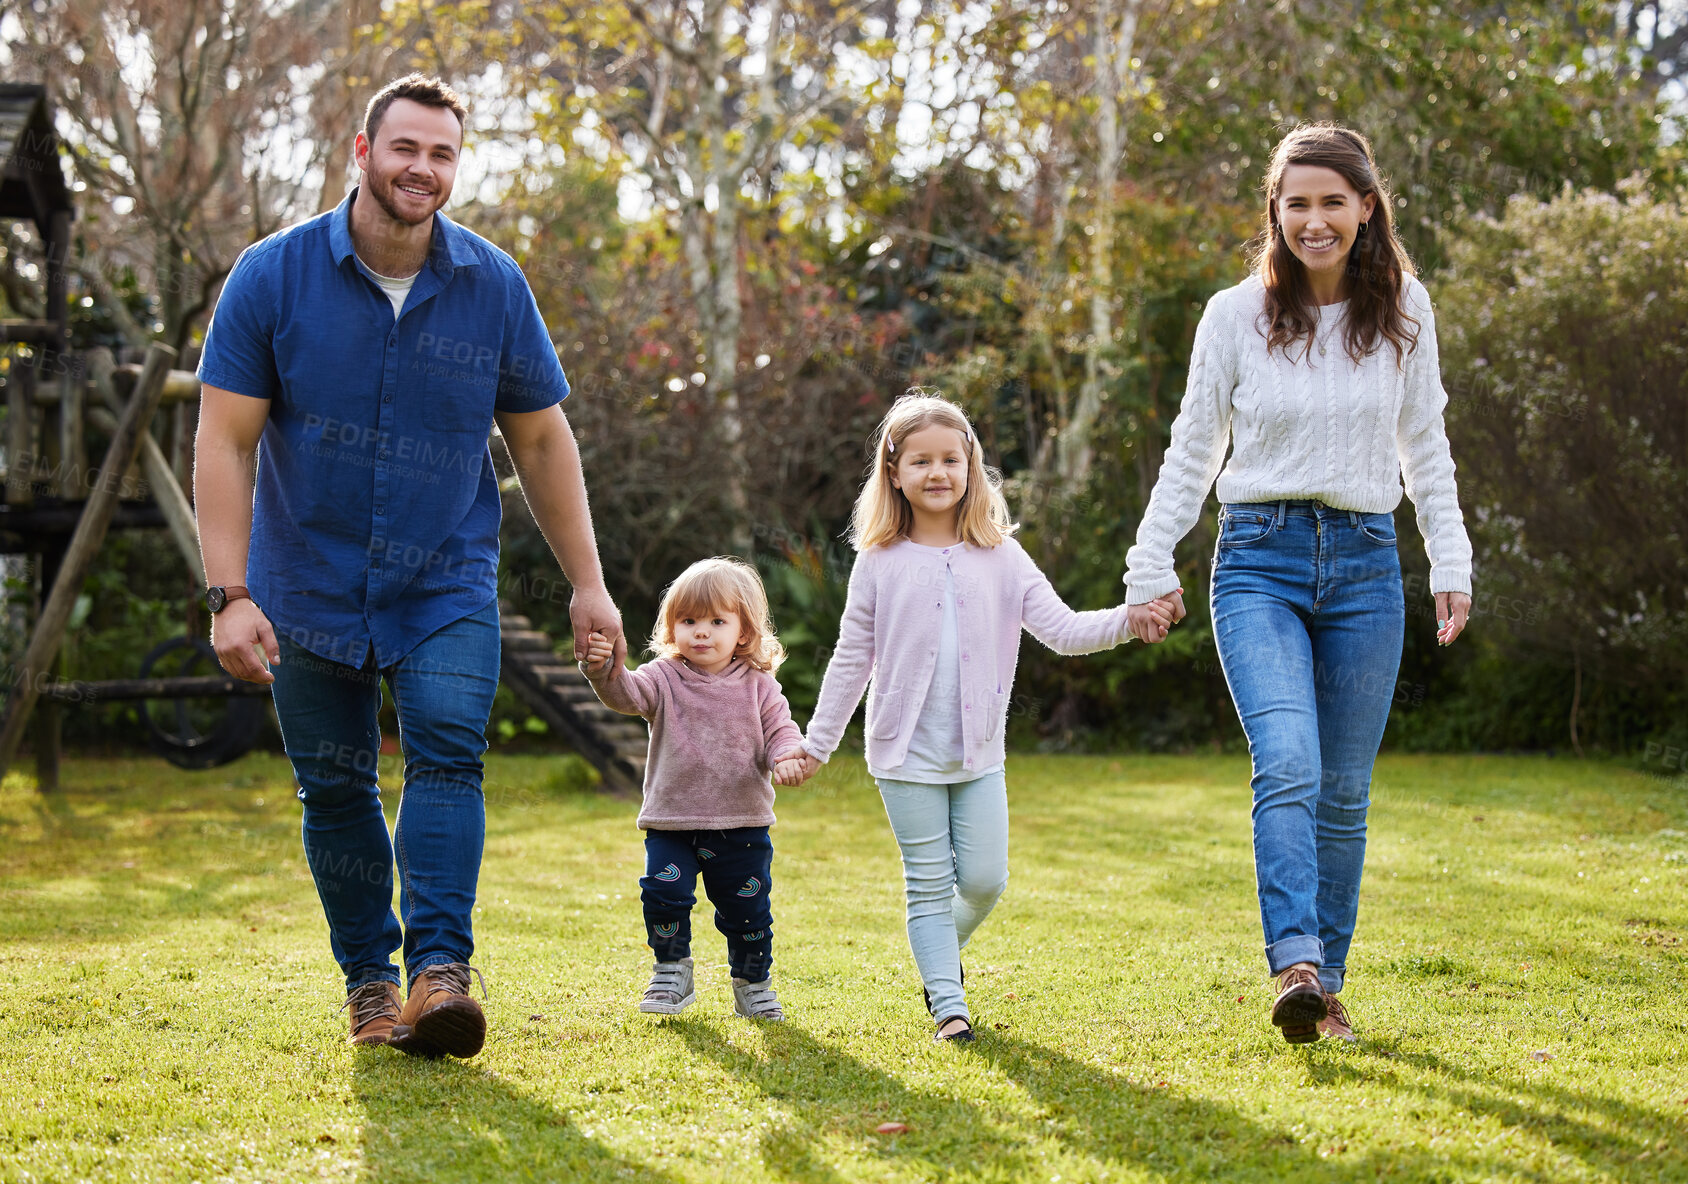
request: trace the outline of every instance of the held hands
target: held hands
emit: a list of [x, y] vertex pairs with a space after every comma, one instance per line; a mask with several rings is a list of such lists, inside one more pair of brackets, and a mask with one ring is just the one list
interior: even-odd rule
[[612, 657], [618, 664], [626, 657], [626, 641], [620, 616], [612, 599], [601, 586], [596, 588], [576, 586], [571, 598], [569, 612], [575, 639], [575, 656], [577, 661], [587, 660], [585, 639], [594, 634], [600, 634], [614, 645]]
[[242, 680], [262, 684], [274, 683], [274, 676], [267, 667], [279, 663], [279, 647], [271, 623], [251, 599], [243, 598], [231, 602], [211, 619], [212, 643], [219, 663], [227, 673]]
[[1468, 619], [1472, 601], [1469, 595], [1457, 592], [1435, 593], [1436, 618], [1438, 623], [1437, 640], [1439, 645], [1448, 646], [1460, 635]]
[[1180, 589], [1146, 603], [1129, 606], [1127, 614], [1127, 627], [1129, 635], [1150, 645], [1165, 640], [1171, 626], [1182, 620], [1186, 614]]
[[774, 783], [784, 786], [799, 786], [815, 774], [821, 762], [801, 748], [787, 752], [776, 759], [774, 769]]
[[601, 632], [594, 631], [587, 635], [587, 645], [584, 659], [590, 671], [597, 672], [605, 670], [614, 657], [615, 644]]

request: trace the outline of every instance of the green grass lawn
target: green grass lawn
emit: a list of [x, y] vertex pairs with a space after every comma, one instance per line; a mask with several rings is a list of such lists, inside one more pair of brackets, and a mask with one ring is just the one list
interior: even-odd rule
[[0, 789], [0, 1180], [843, 1181], [1337, 1180], [1688, 1181], [1688, 788], [1607, 765], [1535, 758], [1385, 757], [1378, 768], [1366, 889], [1346, 993], [1362, 1043], [1291, 1048], [1271, 1029], [1249, 850], [1247, 764], [1243, 758], [1013, 757], [1008, 770], [1013, 822], [1009, 892], [966, 956], [979, 1043], [935, 1047], [904, 935], [897, 850], [861, 762], [840, 760], [802, 790], [782, 791], [775, 863], [776, 980], [791, 1021], [763, 1028], [733, 1017], [723, 948], [705, 913], [698, 917], [699, 1004], [675, 1020], [635, 1012], [648, 969], [637, 900], [642, 851], [633, 802], [583, 792], [572, 760], [494, 756], [488, 767], [489, 833], [476, 925], [490, 994], [488, 1048], [471, 1062], [426, 1062], [345, 1045], [341, 985], [298, 842], [299, 809], [282, 759], [256, 755], [224, 770], [189, 774], [155, 761], [67, 761], [64, 792], [43, 797], [16, 773]]

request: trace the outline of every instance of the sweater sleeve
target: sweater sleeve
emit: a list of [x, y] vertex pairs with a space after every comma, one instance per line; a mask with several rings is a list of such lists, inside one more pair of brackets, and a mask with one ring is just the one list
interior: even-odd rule
[[1397, 426], [1396, 443], [1406, 494], [1415, 507], [1417, 523], [1431, 564], [1430, 586], [1432, 592], [1472, 592], [1472, 551], [1459, 505], [1454, 465], [1444, 423], [1447, 396], [1441, 380], [1434, 316], [1427, 292], [1415, 278], [1407, 279], [1408, 312], [1420, 323], [1418, 342], [1407, 359], [1403, 403]]
[[770, 771], [774, 762], [789, 752], [798, 751], [802, 746], [802, 736], [791, 716], [789, 705], [777, 680], [770, 675], [766, 680], [761, 706], [761, 716], [765, 745], [766, 763]]
[[655, 712], [660, 695], [653, 662], [634, 670], [629, 670], [612, 662], [602, 670], [593, 671], [583, 662], [578, 664], [601, 702], [611, 709], [624, 714], [639, 715], [649, 719]]
[[824, 763], [836, 749], [870, 679], [874, 664], [874, 628], [876, 585], [871, 569], [875, 566], [869, 552], [862, 552], [857, 558], [852, 570], [837, 643], [827, 666], [818, 700], [802, 745], [809, 754]]
[[1105, 610], [1075, 611], [1064, 602], [1032, 558], [1016, 543], [1011, 540], [1004, 546], [1012, 546], [1018, 553], [1018, 563], [1024, 588], [1022, 611], [1022, 626], [1051, 650], [1064, 655], [1080, 655], [1110, 648], [1127, 639], [1127, 606], [1121, 605]]
[[1229, 441], [1233, 393], [1237, 380], [1237, 337], [1240, 321], [1229, 290], [1210, 298], [1196, 331], [1184, 397], [1171, 431], [1171, 440], [1133, 546], [1126, 556], [1127, 605], [1145, 603], [1180, 588], [1174, 560], [1175, 546], [1193, 526], [1224, 461]]

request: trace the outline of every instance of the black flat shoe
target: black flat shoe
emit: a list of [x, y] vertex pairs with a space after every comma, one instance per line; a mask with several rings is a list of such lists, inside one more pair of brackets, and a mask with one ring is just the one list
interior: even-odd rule
[[[953, 1041], [960, 1042], [971, 1042], [975, 1040], [975, 1034], [968, 1019], [959, 1015], [953, 1015], [938, 1021], [936, 1030], [933, 1038], [935, 1042]], [[943, 1030], [945, 1026], [956, 1020], [960, 1020], [964, 1026], [960, 1029], [946, 1035]]]

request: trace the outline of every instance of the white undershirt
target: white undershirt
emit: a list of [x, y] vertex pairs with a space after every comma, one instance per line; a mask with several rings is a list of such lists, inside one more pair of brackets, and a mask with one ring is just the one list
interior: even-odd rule
[[961, 707], [962, 693], [960, 673], [959, 628], [953, 572], [946, 565], [944, 603], [934, 671], [903, 762], [896, 770], [869, 769], [876, 778], [928, 784], [949, 784], [972, 780], [979, 775], [965, 768]]
[[400, 315], [409, 292], [421, 270], [403, 278], [393, 278], [378, 273], [358, 256], [357, 261], [364, 272], [381, 287], [392, 305], [395, 321]]

